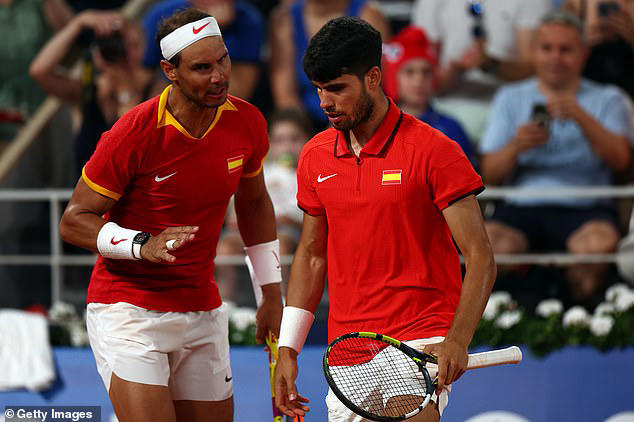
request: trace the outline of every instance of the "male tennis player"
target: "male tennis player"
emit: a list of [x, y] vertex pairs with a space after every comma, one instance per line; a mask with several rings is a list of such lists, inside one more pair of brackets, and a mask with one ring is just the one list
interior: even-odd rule
[[[475, 195], [483, 190], [483, 183], [458, 144], [431, 127], [401, 112], [381, 89], [381, 38], [379, 32], [360, 19], [345, 17], [331, 20], [312, 39], [304, 57], [304, 69], [318, 91], [322, 107], [333, 127], [315, 136], [303, 149], [298, 168], [298, 205], [305, 211], [302, 236], [293, 262], [279, 340], [280, 352], [275, 381], [275, 395], [280, 409], [289, 415], [306, 413], [308, 408], [296, 389], [297, 361], [322, 295], [327, 274], [330, 294], [329, 341], [347, 332], [373, 331], [411, 342], [413, 347], [438, 356], [438, 388], [433, 397], [434, 402], [412, 420], [437, 421], [446, 405], [449, 386], [463, 374], [467, 363], [467, 349], [480, 319], [496, 276], [494, 260]], [[326, 399], [330, 421], [363, 421], [345, 407], [330, 391]], [[466, 274], [462, 281], [459, 257], [452, 236], [465, 258]]]
[[161, 95], [134, 108], [103, 135], [93, 156], [86, 165], [60, 224], [61, 236], [68, 242], [100, 253], [88, 288], [88, 331], [98, 367], [120, 421], [229, 421], [233, 420], [232, 376], [229, 362], [228, 319], [213, 276], [216, 245], [230, 197], [235, 193], [235, 206], [241, 235], [263, 292], [263, 302], [258, 312], [258, 339], [262, 342], [269, 329], [277, 334], [281, 315], [279, 250], [272, 204], [264, 184], [261, 164], [269, 146], [265, 119], [254, 106], [227, 94], [231, 65], [216, 19], [198, 10], [185, 10], [161, 22], [157, 35], [163, 56], [162, 69], [172, 84]]

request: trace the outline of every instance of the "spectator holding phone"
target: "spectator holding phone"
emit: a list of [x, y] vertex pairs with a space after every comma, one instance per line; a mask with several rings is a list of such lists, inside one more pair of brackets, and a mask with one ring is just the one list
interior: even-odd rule
[[503, 82], [517, 81], [533, 75], [531, 44], [540, 20], [552, 7], [552, 0], [416, 0], [413, 7], [412, 24], [424, 29], [438, 50], [439, 60], [438, 76], [440, 97], [436, 104], [440, 110], [454, 114], [458, 117], [472, 139], [479, 140], [485, 127], [491, 97]]
[[[144, 41], [141, 28], [125, 21], [119, 12], [87, 10], [77, 15], [66, 27], [49, 40], [30, 65], [30, 75], [49, 93], [80, 108], [83, 120], [75, 139], [75, 156], [77, 177], [94, 151], [102, 133], [110, 129], [115, 121], [132, 108], [148, 97], [151, 76], [140, 66], [144, 48]], [[86, 36], [93, 39], [87, 59], [83, 64], [81, 75], [73, 75], [68, 70], [60, 69], [60, 65], [72, 47]]]
[[[503, 87], [495, 97], [490, 120], [481, 144], [481, 170], [486, 183], [494, 185], [504, 184], [528, 188], [552, 188], [574, 186], [602, 186], [610, 184], [614, 173], [626, 170], [631, 163], [631, 145], [633, 134], [626, 97], [616, 88], [598, 85], [581, 77], [586, 52], [581, 23], [574, 15], [566, 12], [551, 12], [543, 19], [537, 35], [535, 58], [536, 78]], [[611, 204], [599, 199], [583, 198], [530, 198], [511, 198], [498, 205], [486, 228], [496, 253], [522, 253], [532, 250], [566, 250], [574, 254], [611, 253], [615, 250], [619, 237], [615, 212]], [[583, 304], [600, 290], [604, 265], [577, 265], [568, 269], [571, 299]]]
[[603, 0], [566, 0], [565, 8], [573, 12], [584, 21], [584, 27], [587, 39], [590, 46], [590, 52], [584, 72], [584, 76], [597, 82], [614, 84], [620, 87], [628, 93], [630, 98], [634, 98], [634, 78], [631, 71], [634, 67], [634, 0], [626, 0], [607, 1]]

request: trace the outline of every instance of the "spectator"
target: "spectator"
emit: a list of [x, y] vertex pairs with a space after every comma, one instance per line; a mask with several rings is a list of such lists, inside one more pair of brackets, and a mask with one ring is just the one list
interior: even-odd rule
[[[599, 85], [581, 78], [586, 50], [580, 21], [573, 15], [563, 12], [552, 12], [544, 18], [538, 31], [535, 56], [536, 77], [502, 88], [495, 97], [490, 121], [481, 145], [481, 167], [483, 177], [488, 184], [506, 184], [517, 187], [544, 188], [610, 185], [613, 174], [627, 169], [631, 162], [631, 144], [633, 136], [626, 97], [616, 88]], [[574, 254], [609, 253], [615, 250], [619, 237], [615, 212], [611, 204], [598, 199], [560, 198], [514, 198], [499, 204], [487, 226], [495, 253], [521, 253], [531, 250], [566, 250]], [[578, 303], [589, 300], [600, 290], [604, 265], [572, 265], [567, 272], [571, 298]], [[539, 110], [540, 118], [530, 116]]]
[[[75, 157], [78, 176], [83, 166], [91, 156], [102, 133], [110, 129], [114, 122], [133, 107], [149, 96], [150, 75], [140, 66], [143, 53], [143, 38], [140, 28], [134, 25], [124, 23], [122, 16], [116, 12], [87, 10], [79, 14], [61, 31], [49, 41], [36, 57], [30, 67], [30, 74], [46, 91], [80, 108], [83, 122], [75, 139]], [[72, 76], [67, 72], [59, 71], [59, 65], [81, 35], [86, 30], [93, 30], [96, 37], [91, 49], [90, 56], [84, 65], [81, 75]]]
[[[295, 251], [301, 232], [303, 213], [297, 206], [296, 200], [297, 188], [296, 171], [300, 153], [304, 144], [313, 136], [313, 129], [310, 119], [302, 112], [296, 109], [282, 109], [274, 112], [269, 118], [269, 134], [271, 146], [266, 160], [264, 164], [265, 183], [273, 204], [276, 218], [278, 238], [280, 242], [280, 254], [285, 255], [292, 255]], [[218, 246], [217, 255], [242, 255], [244, 245], [238, 233], [236, 217], [232, 207], [229, 208], [223, 235]], [[234, 266], [217, 267], [217, 279], [222, 297], [229, 300], [235, 299], [236, 272]], [[283, 272], [288, 272], [288, 266], [283, 266]], [[285, 275], [282, 280], [288, 280]]]
[[458, 116], [472, 139], [480, 140], [485, 125], [491, 96], [503, 81], [516, 81], [530, 76], [533, 72], [531, 64], [531, 43], [540, 18], [552, 8], [551, 0], [489, 0], [485, 1], [467, 0], [417, 0], [413, 8], [412, 23], [424, 29], [439, 51], [439, 93], [448, 97], [439, 99], [437, 106]]
[[153, 70], [158, 77], [156, 85], [152, 91], [159, 94], [168, 83], [157, 70], [162, 57], [155, 38], [159, 21], [171, 15], [178, 10], [195, 7], [215, 17], [223, 33], [223, 39], [231, 55], [232, 72], [229, 90], [230, 94], [249, 101], [253, 94], [259, 79], [261, 55], [261, 48], [265, 38], [264, 20], [256, 8], [245, 0], [164, 0], [152, 7], [145, 16], [144, 21], [147, 48], [143, 63], [146, 68]]
[[357, 16], [365, 20], [380, 31], [384, 41], [389, 40], [389, 24], [375, 3], [364, 0], [330, 0], [326, 1], [310, 0], [297, 0], [290, 6], [283, 5], [273, 12], [271, 19], [270, 33], [271, 41], [271, 88], [276, 108], [299, 107], [305, 109], [317, 128], [322, 129], [329, 123], [321, 108], [316, 88], [312, 84], [303, 71], [302, 60], [304, 52], [310, 39], [323, 25], [331, 19], [341, 16]]
[[[563, 7], [579, 16], [584, 22], [586, 37], [590, 46], [590, 52], [584, 72], [584, 76], [597, 82], [614, 84], [620, 87], [628, 93], [630, 98], [634, 98], [634, 78], [631, 71], [634, 67], [634, 0], [624, 0], [609, 2], [594, 0], [567, 0]], [[609, 4], [617, 5], [609, 8]]]
[[416, 117], [420, 120], [441, 131], [454, 141], [458, 142], [473, 165], [475, 159], [472, 146], [467, 136], [459, 123], [452, 118], [436, 111], [431, 104], [434, 88], [435, 73], [437, 64], [437, 58], [435, 52], [423, 30], [411, 26], [406, 28], [393, 38], [389, 44], [384, 44], [383, 66], [385, 74], [384, 89], [387, 95], [397, 101], [401, 110]]
[[63, 0], [0, 0], [0, 37], [6, 41], [0, 44], [0, 54], [3, 59], [3, 64], [0, 70], [0, 143], [0, 153], [5, 143], [13, 138], [20, 127], [36, 109], [45, 97], [45, 93], [31, 79], [28, 72], [28, 67], [32, 60], [53, 32], [60, 30], [72, 17], [72, 11]]

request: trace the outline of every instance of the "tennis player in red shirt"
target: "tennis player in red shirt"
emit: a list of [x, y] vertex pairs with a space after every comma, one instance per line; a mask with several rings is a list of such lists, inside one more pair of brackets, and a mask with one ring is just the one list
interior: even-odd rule
[[[414, 347], [437, 355], [439, 384], [431, 404], [411, 420], [437, 421], [446, 405], [450, 385], [462, 375], [467, 363], [467, 349], [480, 319], [496, 276], [493, 255], [475, 196], [484, 189], [482, 182], [458, 144], [436, 130], [399, 110], [392, 100], [385, 96], [381, 87], [381, 40], [379, 32], [358, 18], [343, 17], [329, 21], [312, 39], [304, 57], [304, 69], [318, 91], [322, 108], [332, 124], [331, 128], [315, 136], [303, 149], [298, 168], [298, 205], [305, 211], [302, 236], [293, 262], [279, 340], [280, 352], [275, 381], [275, 396], [279, 408], [289, 415], [303, 415], [308, 409], [305, 399], [297, 394], [295, 383], [298, 374], [297, 357], [303, 345], [324, 289], [327, 274], [330, 303], [328, 335], [330, 341], [346, 332], [367, 331], [382, 333], [410, 343]], [[330, 391], [326, 399], [330, 422], [365, 420], [345, 408]], [[452, 237], [465, 258], [466, 274], [462, 281], [459, 255]]]
[[87, 326], [98, 368], [120, 421], [231, 421], [233, 417], [233, 384], [229, 358], [227, 309], [222, 303], [214, 277], [215, 251], [228, 203], [234, 193], [238, 225], [264, 298], [258, 312], [258, 340], [262, 341], [269, 330], [278, 333], [282, 310], [280, 287], [281, 276], [273, 207], [264, 183], [261, 165], [269, 147], [266, 123], [259, 110], [246, 102], [227, 94], [231, 65], [216, 19], [191, 8], [161, 22], [157, 37], [163, 54], [162, 69], [172, 83], [162, 94], [134, 108], [103, 135], [92, 158], [87, 163], [59, 226], [64, 241], [99, 253], [88, 291]]

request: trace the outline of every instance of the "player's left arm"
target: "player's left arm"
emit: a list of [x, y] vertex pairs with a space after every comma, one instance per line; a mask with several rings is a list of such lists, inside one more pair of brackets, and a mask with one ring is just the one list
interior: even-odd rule
[[262, 305], [258, 308], [258, 326], [256, 338], [259, 343], [263, 343], [269, 330], [278, 336], [282, 313], [282, 305], [280, 284], [281, 280], [281, 267], [279, 251], [279, 243], [276, 250], [274, 244], [277, 238], [275, 218], [273, 206], [264, 182], [262, 170], [256, 177], [243, 177], [240, 181], [234, 200], [238, 227], [242, 238], [247, 248], [247, 253], [251, 259], [255, 274], [259, 279], [263, 297]]
[[466, 266], [466, 273], [463, 281], [459, 304], [451, 327], [444, 341], [440, 343], [427, 346], [424, 351], [438, 356], [438, 391], [459, 378], [465, 371], [468, 359], [467, 350], [483, 313], [496, 277], [496, 269], [492, 249], [485, 228], [481, 212], [474, 195], [470, 195], [447, 207], [442, 212], [455, 241], [463, 255]]

